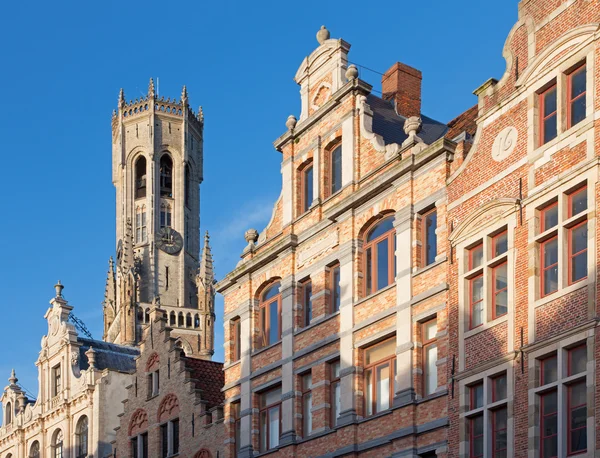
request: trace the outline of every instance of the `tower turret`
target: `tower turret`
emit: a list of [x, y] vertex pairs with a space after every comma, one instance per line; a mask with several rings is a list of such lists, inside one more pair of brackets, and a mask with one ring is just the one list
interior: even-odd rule
[[201, 348], [197, 335], [200, 330], [200, 317], [198, 289], [195, 281], [199, 266], [200, 239], [199, 234], [200, 195], [199, 186], [203, 179], [203, 113], [196, 114], [190, 109], [187, 88], [183, 87], [179, 100], [159, 97], [150, 78], [147, 96], [127, 102], [122, 89], [119, 95], [118, 110], [114, 112], [112, 120], [112, 180], [116, 190], [116, 227], [117, 249], [115, 317], [107, 324], [109, 317], [105, 312], [105, 337], [108, 341], [126, 344], [136, 344], [140, 340], [144, 326], [149, 323], [149, 309], [156, 304], [167, 312], [170, 327], [181, 331], [181, 338], [189, 343], [193, 353], [198, 353]]

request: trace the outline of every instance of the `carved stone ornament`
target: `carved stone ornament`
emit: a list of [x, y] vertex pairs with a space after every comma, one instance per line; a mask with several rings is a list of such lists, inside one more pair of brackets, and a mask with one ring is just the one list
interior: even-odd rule
[[212, 458], [212, 456], [209, 450], [205, 449], [200, 449], [194, 456], [194, 458]]
[[518, 138], [518, 132], [516, 128], [511, 126], [504, 129], [499, 133], [494, 141], [492, 148], [492, 157], [495, 161], [499, 162], [507, 158], [514, 150], [516, 146]]
[[71, 363], [73, 366], [77, 366], [79, 363], [79, 351], [77, 350], [71, 352]]
[[55, 335], [58, 333], [60, 326], [59, 319], [57, 316], [53, 316], [51, 319], [50, 324], [50, 334], [54, 336]]

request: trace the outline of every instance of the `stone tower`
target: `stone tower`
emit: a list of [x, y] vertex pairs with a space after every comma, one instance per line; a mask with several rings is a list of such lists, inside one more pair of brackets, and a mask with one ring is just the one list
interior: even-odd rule
[[[166, 311], [174, 334], [181, 337], [181, 346], [188, 355], [210, 357], [213, 352], [213, 320], [205, 318], [208, 309], [209, 316], [214, 316], [214, 290], [210, 284], [208, 301], [207, 290], [199, 279], [201, 274], [199, 254], [200, 248], [199, 226], [200, 200], [199, 186], [203, 179], [203, 116], [201, 108], [196, 115], [189, 106], [187, 90], [184, 86], [179, 100], [157, 96], [151, 78], [147, 96], [127, 103], [122, 89], [119, 95], [118, 109], [112, 113], [112, 177], [116, 190], [116, 227], [117, 251], [116, 264], [110, 259], [104, 301], [104, 340], [127, 345], [135, 345], [140, 341], [144, 327], [150, 324], [150, 310], [154, 305]], [[208, 259], [210, 273], [212, 277], [212, 260]], [[210, 248], [206, 249], [210, 259]]]

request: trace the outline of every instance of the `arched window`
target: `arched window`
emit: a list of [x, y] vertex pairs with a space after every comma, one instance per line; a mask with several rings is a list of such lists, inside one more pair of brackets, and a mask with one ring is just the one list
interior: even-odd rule
[[365, 297], [391, 284], [395, 281], [396, 269], [395, 253], [396, 245], [395, 231], [393, 225], [393, 215], [378, 222], [371, 228], [368, 231], [365, 238], [363, 250], [364, 262], [364, 277], [365, 285], [364, 289]]
[[144, 243], [147, 239], [147, 232], [146, 209], [146, 205], [136, 206], [135, 231], [135, 243]]
[[176, 317], [175, 312], [172, 311], [170, 314], [170, 325], [173, 326], [176, 324]]
[[342, 186], [342, 146], [340, 145], [333, 149], [330, 155], [330, 182], [331, 194], [333, 194], [340, 190]]
[[195, 314], [194, 321], [194, 327], [196, 328], [200, 327], [200, 319], [198, 314]]
[[146, 159], [144, 156], [140, 156], [135, 163], [135, 198], [141, 198], [146, 197]]
[[77, 424], [76, 431], [76, 458], [86, 458], [88, 455], [88, 420], [87, 416], [82, 416], [79, 420]]
[[262, 294], [260, 300], [260, 312], [259, 317], [261, 333], [261, 345], [264, 347], [273, 344], [281, 339], [281, 306], [280, 283], [276, 282], [265, 290]]
[[10, 402], [9, 401], [6, 405], [5, 412], [6, 420], [5, 424], [7, 424], [7, 425], [12, 423], [12, 406]]
[[34, 441], [31, 446], [30, 449], [29, 458], [40, 458], [40, 446], [38, 441]]
[[137, 317], [138, 323], [143, 323], [144, 316], [144, 312], [142, 308], [143, 307], [138, 306], [137, 309]]
[[166, 154], [161, 157], [160, 162], [160, 195], [163, 197], [172, 197], [172, 174], [173, 164], [171, 159], [169, 155]]
[[300, 170], [301, 195], [300, 198], [301, 209], [301, 213], [308, 211], [313, 201], [313, 165], [312, 160], [304, 165]]
[[178, 325], [179, 327], [183, 327], [184, 325], [184, 316], [182, 312], [181, 311], [178, 315]]
[[145, 323], [149, 323], [150, 321], [150, 309], [146, 307], [144, 317], [144, 321]]
[[162, 228], [167, 227], [171, 227], [172, 215], [171, 205], [169, 204], [162, 203], [161, 205], [160, 216], [160, 227]]
[[52, 457], [55, 458], [62, 458], [63, 456], [63, 434], [61, 430], [59, 428], [54, 434], [52, 442]]
[[186, 316], [186, 327], [190, 328], [191, 326], [192, 328], [192, 317], [190, 313], [189, 312]]

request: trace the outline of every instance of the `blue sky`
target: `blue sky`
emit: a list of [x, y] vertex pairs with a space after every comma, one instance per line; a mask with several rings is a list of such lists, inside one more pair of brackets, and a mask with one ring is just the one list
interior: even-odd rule
[[[186, 83], [193, 108], [202, 105], [205, 113], [205, 180], [201, 188], [201, 231], [210, 230], [218, 279], [234, 267], [245, 244], [243, 232], [251, 227], [261, 230], [270, 218], [272, 207], [280, 192], [280, 156], [271, 143], [285, 131], [286, 117], [300, 111], [299, 88], [292, 79], [303, 58], [317, 46], [315, 34], [324, 23], [334, 37], [351, 42], [350, 61], [382, 73], [398, 60], [423, 71], [423, 113], [445, 123], [477, 102], [471, 92], [490, 77], [500, 78], [505, 67], [501, 52], [508, 32], [517, 19], [517, 1], [499, 2], [429, 0], [426, 10], [411, 2], [387, 1], [368, 3], [356, 1], [330, 2], [307, 0], [301, 3], [260, 1], [166, 2], [145, 1], [6, 2], [0, 17], [0, 85], [3, 93], [0, 114], [4, 223], [0, 228], [0, 277], [2, 283], [0, 334], [0, 380], [7, 379], [13, 366], [24, 387], [37, 396], [37, 371], [34, 364], [47, 326], [44, 317], [58, 279], [65, 285], [64, 295], [97, 339], [102, 337], [102, 301], [108, 258], [115, 250], [114, 189], [111, 180], [111, 111], [116, 108], [119, 89], [123, 87], [128, 100], [146, 93], [149, 77], [160, 78], [160, 95], [178, 97]], [[361, 69], [360, 77], [380, 90], [380, 74]], [[216, 359], [222, 360], [222, 326], [218, 323]], [[217, 314], [222, 317], [222, 297], [218, 297]]]

